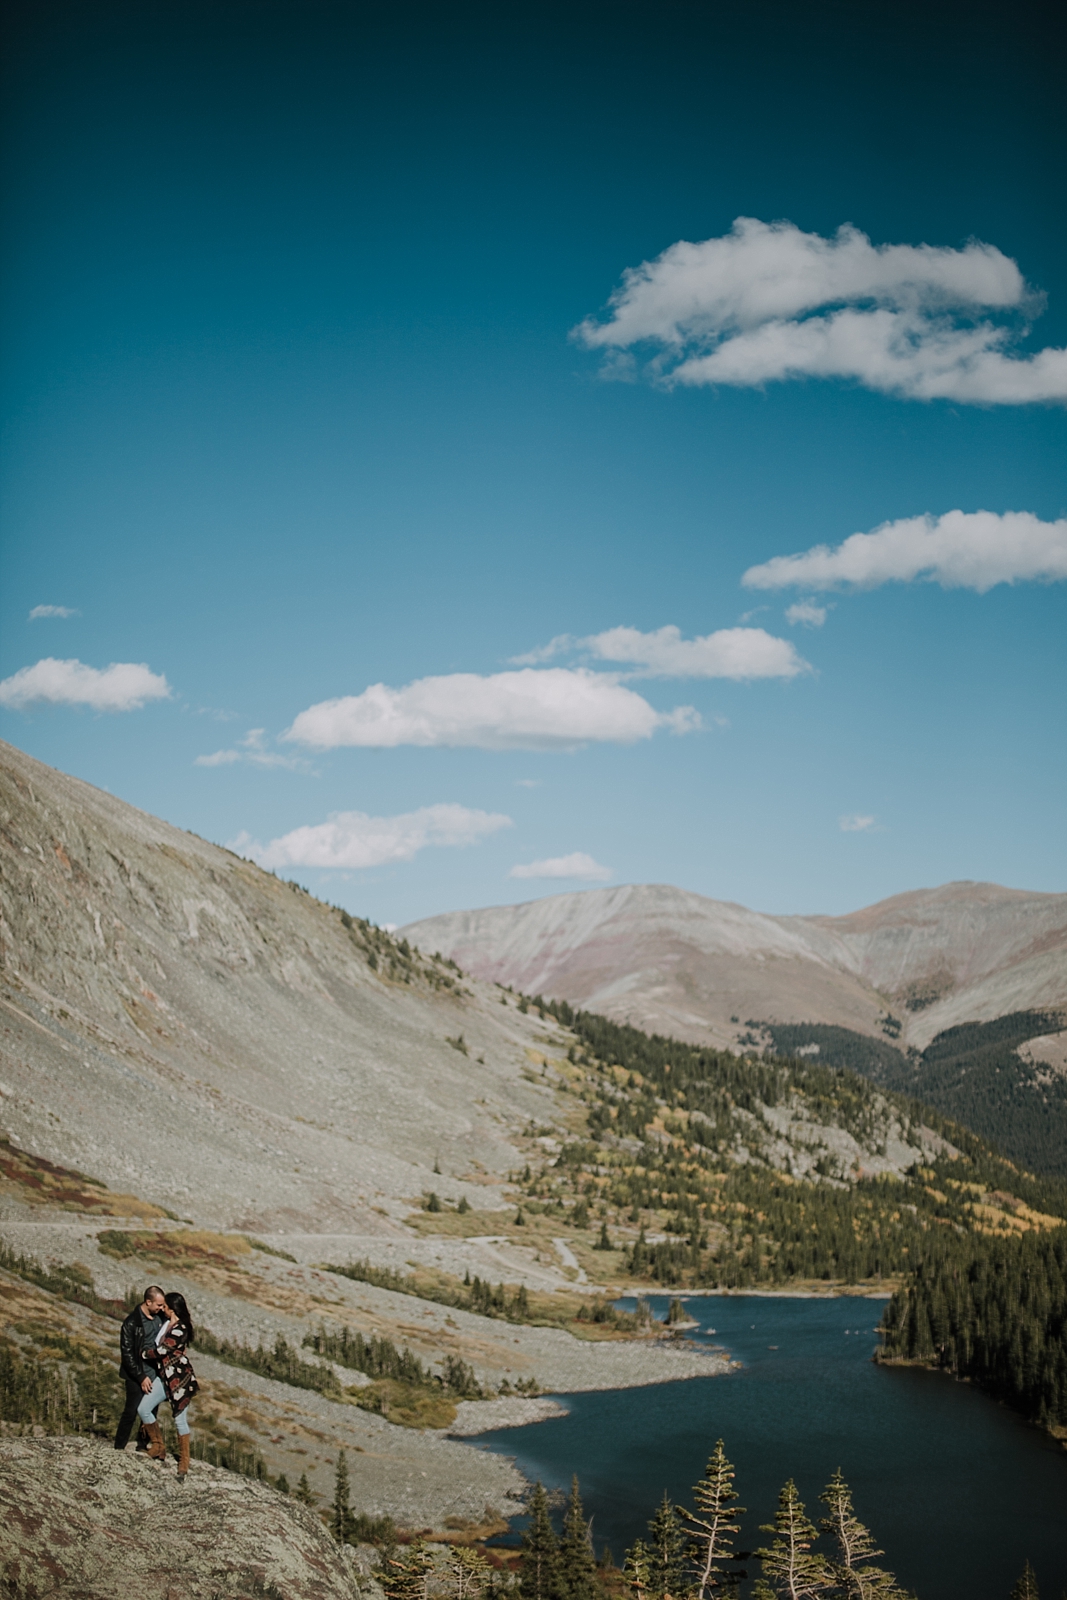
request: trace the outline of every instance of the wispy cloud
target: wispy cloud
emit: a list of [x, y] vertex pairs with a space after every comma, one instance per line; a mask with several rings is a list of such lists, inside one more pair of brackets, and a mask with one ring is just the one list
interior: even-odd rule
[[542, 786], [542, 780], [529, 778], [521, 778], [515, 780], [515, 785], [524, 788], [531, 789]]
[[841, 377], [899, 397], [1007, 404], [1067, 400], [1067, 350], [1047, 348], [1032, 355], [1012, 354], [1013, 345], [1042, 303], [1028, 288], [1017, 265], [994, 246], [975, 241], [962, 248], [874, 244], [859, 230], [845, 225], [831, 238], [803, 232], [790, 222], [769, 224], [742, 216], [727, 235], [697, 243], [679, 241], [656, 258], [626, 272], [605, 320], [586, 319], [574, 332], [582, 343], [609, 355], [609, 373], [622, 362], [636, 369], [630, 352], [641, 345], [654, 352], [645, 371], [653, 378], [672, 384], [754, 386], [790, 378]]
[[839, 817], [839, 829], [844, 832], [867, 832], [876, 828], [876, 819], [874, 815], [852, 814]]
[[253, 729], [233, 748], [227, 748], [195, 758], [194, 765], [211, 768], [243, 763], [269, 769], [274, 768], [303, 771], [309, 770], [309, 764], [305, 759], [271, 750], [267, 747], [265, 729]]
[[670, 625], [648, 633], [621, 626], [591, 637], [585, 642], [593, 654], [603, 660], [632, 664], [642, 676], [747, 680], [766, 678], [791, 678], [810, 669], [790, 641], [774, 637], [761, 628], [733, 627], [689, 640], [683, 639], [677, 626]]
[[811, 589], [872, 588], [891, 581], [933, 580], [945, 588], [964, 587], [983, 593], [1001, 583], [1067, 580], [1067, 518], [1045, 523], [1029, 512], [964, 512], [956, 509], [937, 517], [924, 515], [887, 523], [869, 533], [856, 533], [836, 547], [821, 545], [795, 555], [776, 557], [745, 572], [742, 582], [750, 588], [777, 589], [796, 586]]
[[31, 609], [28, 615], [28, 620], [36, 620], [48, 618], [56, 618], [63, 619], [82, 615], [80, 610], [56, 605], [38, 605]]
[[205, 754], [197, 756], [194, 761], [194, 765], [210, 768], [225, 766], [241, 762], [245, 758], [240, 750], [229, 748], [231, 749], [221, 749], [210, 754]]
[[536, 666], [541, 665], [564, 654], [569, 654], [583, 647], [585, 642], [583, 638], [569, 634], [561, 634], [556, 636], [546, 644], [510, 658], [512, 666]]
[[147, 701], [170, 698], [171, 690], [164, 675], [153, 674], [146, 664], [114, 663], [103, 669], [96, 669], [79, 661], [44, 658], [32, 666], [25, 667], [0, 683], [0, 705], [20, 710], [36, 703], [90, 707], [99, 711], [128, 711], [141, 708]]
[[555, 668], [543, 670], [526, 669], [487, 676], [461, 674], [424, 678], [398, 690], [378, 683], [358, 695], [323, 701], [300, 713], [282, 737], [314, 748], [424, 746], [475, 747], [490, 749], [565, 749], [589, 742], [630, 743], [650, 736], [660, 728], [682, 735], [700, 726], [699, 715], [687, 705], [662, 714], [610, 674], [578, 669]]
[[324, 823], [299, 827], [263, 846], [243, 831], [228, 847], [268, 869], [291, 866], [357, 870], [412, 860], [422, 849], [433, 846], [456, 847], [472, 845], [513, 824], [509, 816], [467, 808], [457, 804], [439, 804], [391, 817], [377, 817], [354, 811], [334, 813]]
[[678, 627], [669, 625], [647, 633], [631, 627], [617, 627], [582, 639], [563, 634], [518, 661], [545, 660], [557, 655], [579, 650], [597, 660], [630, 665], [634, 670], [627, 676], [634, 677], [754, 679], [793, 677], [810, 669], [790, 641], [777, 638], [761, 628], [733, 627], [689, 640], [683, 638]]
[[824, 625], [829, 607], [818, 605], [809, 599], [791, 604], [785, 611], [786, 621], [791, 625], [801, 625], [811, 628], [818, 628]]
[[566, 879], [588, 881], [609, 881], [613, 875], [613, 869], [599, 864], [585, 852], [575, 852], [563, 857], [546, 859], [526, 864], [517, 864], [511, 868], [508, 876], [513, 879]]

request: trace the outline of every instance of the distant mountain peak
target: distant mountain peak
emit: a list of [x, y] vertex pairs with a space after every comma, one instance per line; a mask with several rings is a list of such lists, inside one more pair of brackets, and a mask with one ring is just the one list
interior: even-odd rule
[[1009, 1012], [1067, 1004], [1067, 894], [1046, 894], [972, 881], [956, 881], [938, 887], [914, 889], [845, 915], [775, 916], [664, 884], [624, 885], [560, 894], [529, 902], [447, 914], [411, 924], [404, 932], [422, 944], [449, 954], [476, 975], [587, 1007], [644, 1028], [722, 1047], [738, 1047], [746, 1016], [786, 1023], [824, 1023], [882, 1037], [889, 1012], [902, 1024], [893, 1036], [920, 1047], [942, 1029], [967, 1021], [986, 1021]]

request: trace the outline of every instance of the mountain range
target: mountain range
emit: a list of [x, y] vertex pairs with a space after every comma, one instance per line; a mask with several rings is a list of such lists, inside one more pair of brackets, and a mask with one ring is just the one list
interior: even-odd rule
[[964, 1023], [987, 1022], [1012, 1012], [1053, 1010], [1067, 1004], [1067, 894], [1036, 893], [980, 883], [963, 882], [905, 893], [844, 916], [773, 916], [665, 885], [632, 885], [556, 895], [523, 904], [449, 913], [412, 923], [404, 936], [457, 961], [467, 971], [532, 994], [554, 997], [650, 1031], [720, 1048], [746, 1049], [759, 1024], [827, 1024], [923, 1050], [937, 1034]]

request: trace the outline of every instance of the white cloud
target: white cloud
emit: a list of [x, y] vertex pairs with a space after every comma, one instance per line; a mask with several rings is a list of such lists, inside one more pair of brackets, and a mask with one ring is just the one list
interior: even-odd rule
[[585, 852], [576, 852], [564, 857], [547, 859], [513, 866], [507, 876], [514, 879], [570, 879], [588, 881], [608, 881], [613, 875], [613, 869], [601, 865]]
[[195, 758], [194, 765], [211, 768], [238, 763], [244, 759], [243, 752], [236, 749], [221, 749], [213, 753], [204, 755], [200, 755]]
[[99, 711], [127, 711], [140, 708], [146, 701], [169, 698], [172, 693], [165, 676], [152, 673], [146, 664], [114, 663], [101, 671], [78, 661], [44, 658], [32, 666], [23, 668], [0, 683], [0, 705], [18, 709], [37, 703], [84, 705]]
[[[1010, 404], [1067, 399], [1067, 350], [1047, 348], [1032, 355], [1011, 354], [1013, 339], [1026, 331], [1025, 316], [1040, 310], [1040, 299], [1029, 291], [1016, 264], [993, 246], [976, 241], [962, 248], [872, 244], [863, 233], [847, 225], [827, 239], [785, 222], [770, 224], [742, 216], [727, 235], [697, 243], [678, 241], [655, 259], [625, 273], [605, 322], [586, 319], [574, 332], [586, 346], [607, 352], [609, 373], [620, 355], [639, 345], [657, 347], [648, 374], [670, 384], [758, 386], [770, 381], [811, 376], [850, 378], [874, 390], [910, 398]], [[1009, 322], [992, 319], [1012, 312]]]
[[263, 846], [243, 832], [228, 847], [269, 869], [291, 866], [357, 870], [410, 860], [427, 846], [467, 846], [513, 824], [509, 816], [471, 809], [457, 804], [439, 804], [391, 817], [375, 817], [359, 812], [334, 813], [325, 823], [297, 828]]
[[840, 830], [846, 832], [867, 832], [875, 828], [876, 819], [873, 815], [854, 814], [841, 816], [839, 820]]
[[965, 512], [954, 510], [937, 517], [926, 515], [889, 522], [869, 533], [855, 533], [837, 547], [819, 546], [798, 554], [774, 558], [745, 572], [742, 582], [752, 588], [775, 589], [792, 586], [823, 590], [841, 587], [870, 588], [891, 581], [929, 580], [945, 588], [964, 587], [983, 593], [998, 584], [1031, 581], [1051, 582], [1067, 578], [1067, 518], [1045, 523], [1029, 512]]
[[527, 669], [488, 676], [461, 674], [424, 678], [398, 690], [377, 683], [360, 694], [321, 702], [300, 713], [283, 737], [321, 750], [343, 746], [392, 748], [401, 745], [526, 749], [569, 748], [588, 741], [630, 742], [651, 736], [660, 727], [681, 735], [700, 726], [699, 716], [691, 706], [661, 713], [610, 674], [563, 668]]
[[82, 615], [79, 610], [62, 606], [50, 605], [38, 605], [31, 609], [28, 615], [28, 620], [36, 620], [46, 618], [59, 618], [63, 619]]
[[774, 677], [793, 677], [811, 669], [789, 641], [776, 638], [760, 628], [733, 627], [690, 640], [683, 639], [677, 626], [669, 625], [648, 633], [629, 627], [618, 627], [584, 638], [563, 634], [524, 656], [515, 658], [516, 662], [545, 661], [558, 654], [582, 651], [600, 661], [628, 664], [636, 669], [627, 677], [723, 678], [739, 680]]
[[238, 748], [221, 749], [211, 754], [195, 757], [194, 765], [205, 767], [215, 767], [240, 763], [245, 763], [264, 768], [278, 768], [303, 771], [309, 770], [308, 764], [303, 758], [286, 755], [266, 748], [265, 729], [252, 729], [238, 744]]
[[812, 628], [823, 627], [829, 608], [825, 606], [819, 606], [809, 599], [791, 604], [785, 611], [786, 620], [792, 625], [802, 625]]
[[607, 630], [582, 642], [598, 659], [633, 664], [642, 676], [730, 679], [790, 678], [810, 669], [789, 641], [774, 637], [761, 628], [734, 627], [690, 640], [683, 639], [677, 626], [669, 625], [647, 634], [626, 626]]
[[515, 785], [524, 788], [531, 789], [542, 786], [542, 780], [529, 778], [521, 778], [515, 780]]

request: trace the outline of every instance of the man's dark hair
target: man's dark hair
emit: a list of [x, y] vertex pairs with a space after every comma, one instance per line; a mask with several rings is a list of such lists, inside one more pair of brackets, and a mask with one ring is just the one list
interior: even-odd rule
[[142, 1301], [142, 1304], [147, 1303], [150, 1298], [158, 1296], [165, 1298], [164, 1292], [160, 1286], [152, 1284], [145, 1289]]

